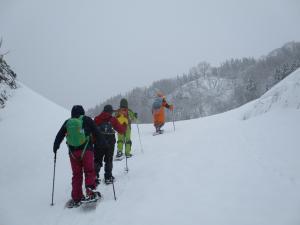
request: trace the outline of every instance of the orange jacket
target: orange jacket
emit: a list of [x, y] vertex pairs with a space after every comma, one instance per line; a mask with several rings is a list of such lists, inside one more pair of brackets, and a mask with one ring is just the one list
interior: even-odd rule
[[152, 111], [153, 117], [153, 121], [154, 125], [160, 125], [165, 123], [165, 109], [163, 108], [167, 108], [171, 110], [173, 109], [173, 106], [168, 104], [165, 99], [166, 98], [163, 98], [162, 105], [159, 109], [155, 110]]

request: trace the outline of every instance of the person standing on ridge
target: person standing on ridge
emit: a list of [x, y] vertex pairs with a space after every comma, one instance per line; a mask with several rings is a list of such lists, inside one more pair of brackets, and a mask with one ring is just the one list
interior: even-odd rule
[[[95, 183], [94, 156], [91, 140], [91, 135], [95, 136], [97, 141], [99, 140], [101, 135], [97, 129], [96, 125], [93, 120], [89, 117], [85, 116], [85, 111], [81, 105], [74, 105], [71, 111], [71, 118], [65, 121], [60, 129], [57, 134], [54, 142], [53, 151], [55, 154], [59, 148], [62, 141], [66, 137], [67, 142], [66, 142], [69, 149], [69, 154], [72, 171], [72, 194], [71, 192], [72, 199], [68, 203], [67, 208], [79, 207], [82, 202], [86, 202], [97, 201], [101, 196], [100, 192], [95, 191], [96, 186]], [[85, 176], [86, 197], [84, 197], [82, 189], [83, 177], [83, 172]]]
[[165, 123], [165, 108], [170, 109], [168, 110], [173, 111], [174, 108], [173, 105], [169, 105], [166, 100], [166, 98], [163, 94], [162, 92], [157, 92], [157, 96], [154, 101], [152, 106], [152, 110], [153, 120], [154, 126], [157, 134], [159, 134], [163, 133], [163, 129], [162, 131], [161, 129]]
[[136, 120], [137, 120], [137, 113], [128, 108], [128, 103], [127, 99], [123, 98], [120, 102], [120, 107], [117, 111], [116, 113], [116, 117], [121, 124], [126, 124], [127, 128], [125, 134], [118, 134], [118, 139], [117, 144], [118, 152], [117, 150], [116, 160], [121, 160], [123, 157], [123, 147], [125, 144], [125, 156], [128, 158], [132, 157], [131, 150], [132, 141], [131, 140], [131, 121]]
[[116, 118], [112, 116], [113, 111], [114, 111], [111, 105], [105, 105], [102, 113], [95, 117], [94, 120], [96, 124], [99, 129], [102, 136], [100, 141], [95, 146], [95, 169], [97, 178], [96, 183], [99, 184], [100, 182], [99, 176], [100, 170], [103, 164], [103, 157], [105, 162], [104, 173], [104, 180], [106, 184], [110, 184], [114, 181], [114, 177], [112, 174], [114, 149], [116, 141], [115, 135], [115, 131], [121, 134], [124, 134], [126, 130], [126, 125], [121, 125]]

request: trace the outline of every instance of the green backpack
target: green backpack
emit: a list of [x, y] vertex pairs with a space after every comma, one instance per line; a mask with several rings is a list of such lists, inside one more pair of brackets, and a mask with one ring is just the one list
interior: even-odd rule
[[83, 119], [82, 121], [83, 116], [78, 117], [80, 118], [71, 118], [67, 121], [66, 125], [67, 133], [66, 140], [67, 138], [67, 144], [74, 147], [78, 147], [82, 145], [86, 142], [88, 141], [88, 137], [85, 134], [85, 132], [83, 128]]

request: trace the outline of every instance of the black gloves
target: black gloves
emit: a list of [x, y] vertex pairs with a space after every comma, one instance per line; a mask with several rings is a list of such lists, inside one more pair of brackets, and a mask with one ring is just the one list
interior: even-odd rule
[[134, 113], [135, 118], [137, 119], [138, 118], [138, 114], [136, 113]]

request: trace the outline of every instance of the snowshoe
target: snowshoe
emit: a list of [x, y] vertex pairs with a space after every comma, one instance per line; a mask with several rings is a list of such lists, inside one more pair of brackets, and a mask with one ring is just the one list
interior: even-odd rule
[[118, 151], [116, 156], [115, 159], [116, 161], [120, 161], [120, 160], [124, 159], [124, 157], [123, 153]]
[[83, 210], [87, 210], [96, 209], [96, 208], [98, 204], [102, 198], [102, 196], [99, 191], [91, 190], [93, 191], [92, 194], [87, 195], [85, 199], [82, 202], [82, 206]]
[[72, 199], [71, 199], [66, 203], [65, 207], [68, 208], [76, 208], [80, 206], [81, 205], [81, 201], [75, 201]]
[[129, 154], [126, 154], [126, 158], [131, 158], [133, 156], [130, 152]]
[[99, 191], [91, 190], [91, 194], [87, 195], [81, 202], [86, 204], [87, 203], [97, 202], [102, 196], [100, 192]]
[[158, 134], [163, 134], [164, 132], [164, 130], [158, 130], [152, 134], [154, 135], [152, 136], [160, 135]]

